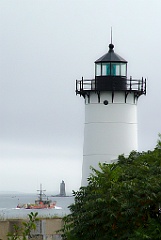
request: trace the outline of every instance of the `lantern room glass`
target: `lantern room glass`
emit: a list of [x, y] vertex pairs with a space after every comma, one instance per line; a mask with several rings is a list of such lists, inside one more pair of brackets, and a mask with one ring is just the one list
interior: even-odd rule
[[110, 76], [108, 75], [115, 76], [124, 76], [125, 78], [127, 70], [127, 66], [126, 63], [117, 63], [111, 62], [113, 63], [102, 63], [96, 64], [96, 76]]
[[106, 76], [110, 75], [110, 64], [108, 63], [102, 63], [102, 76]]
[[101, 64], [96, 64], [96, 69], [95, 67], [96, 71], [95, 69], [96, 73], [96, 76], [101, 76]]
[[125, 63], [121, 63], [121, 76], [126, 76], [127, 74], [127, 67]]

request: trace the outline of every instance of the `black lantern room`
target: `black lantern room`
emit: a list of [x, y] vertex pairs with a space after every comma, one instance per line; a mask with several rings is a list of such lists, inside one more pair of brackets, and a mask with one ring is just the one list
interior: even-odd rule
[[109, 44], [109, 49], [108, 53], [107, 53], [97, 60], [95, 62], [95, 75], [97, 90], [100, 91], [124, 90], [126, 89], [127, 69], [127, 61], [125, 60], [113, 51], [114, 46], [113, 44]]
[[133, 92], [134, 94], [134, 99], [139, 97], [140, 95], [145, 94], [146, 94], [146, 78], [145, 80], [141, 79], [141, 80], [132, 79], [132, 77], [131, 76], [129, 80], [127, 77], [127, 61], [114, 52], [114, 46], [111, 42], [111, 44], [109, 44], [109, 51], [104, 55], [97, 60], [95, 62], [95, 79], [88, 80], [84, 80], [82, 76], [82, 80], [76, 80], [76, 94], [79, 94], [84, 97], [87, 96], [90, 98], [90, 92], [94, 92], [98, 94], [98, 99], [100, 99], [101, 92], [109, 91], [112, 92], [112, 96], [114, 96], [114, 93], [119, 91], [124, 92], [125, 92], [125, 101], [128, 94], [129, 93]]

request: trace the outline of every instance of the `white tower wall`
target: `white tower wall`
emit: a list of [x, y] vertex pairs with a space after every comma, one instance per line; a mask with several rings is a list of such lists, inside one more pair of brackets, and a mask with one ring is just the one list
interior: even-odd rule
[[[85, 96], [85, 115], [84, 138], [83, 160], [82, 175], [82, 186], [87, 185], [87, 179], [91, 172], [90, 166], [99, 169], [98, 164], [99, 162], [104, 163], [111, 163], [117, 160], [119, 154], [123, 154], [127, 155], [133, 150], [137, 150], [137, 99], [134, 98], [134, 93], [128, 93], [125, 103], [125, 92], [115, 92], [113, 96], [111, 92], [101, 92], [100, 101], [99, 100], [97, 93], [91, 91], [90, 96]], [[103, 102], [107, 99], [108, 103], [106, 106]]]

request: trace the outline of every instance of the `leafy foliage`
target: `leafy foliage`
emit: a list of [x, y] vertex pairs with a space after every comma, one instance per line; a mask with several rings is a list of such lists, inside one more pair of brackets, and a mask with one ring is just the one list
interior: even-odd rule
[[37, 211], [36, 213], [30, 212], [32, 213], [28, 214], [29, 220], [28, 222], [24, 222], [23, 225], [23, 227], [20, 227], [16, 225], [14, 225], [14, 233], [8, 233], [8, 240], [17, 240], [21, 239], [25, 240], [33, 238], [32, 237], [31, 231], [34, 230], [36, 230], [36, 226], [35, 222], [38, 221], [37, 215], [38, 215]]
[[71, 213], [64, 218], [63, 240], [100, 240], [127, 239], [131, 240], [154, 239], [161, 239], [161, 212], [160, 208], [161, 202], [161, 141], [159, 140], [155, 150], [140, 153], [132, 151], [128, 158], [123, 155], [119, 156], [119, 159], [117, 163], [109, 164], [99, 164], [100, 171], [93, 169], [93, 174], [89, 177], [87, 187], [81, 187], [79, 191], [73, 193], [75, 200], [74, 204], [69, 206]]

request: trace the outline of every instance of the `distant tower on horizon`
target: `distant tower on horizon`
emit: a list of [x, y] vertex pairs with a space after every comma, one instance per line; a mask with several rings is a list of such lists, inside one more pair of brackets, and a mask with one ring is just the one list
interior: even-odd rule
[[65, 185], [65, 183], [62, 179], [62, 182], [60, 184], [60, 194], [58, 195], [62, 196], [66, 196]]
[[130, 79], [127, 78], [127, 61], [114, 52], [114, 45], [109, 43], [109, 51], [95, 62], [95, 79], [85, 80], [82, 76], [82, 80], [76, 80], [76, 93], [83, 97], [85, 100], [85, 114], [84, 137], [83, 157], [82, 176], [82, 186], [87, 185], [87, 179], [91, 173], [90, 166], [98, 169], [98, 163], [111, 163], [117, 160], [119, 154], [123, 154], [128, 155], [133, 150], [137, 150], [138, 146], [137, 137], [137, 104], [139, 96], [146, 93], [146, 79], [137, 80], [130, 77]]

